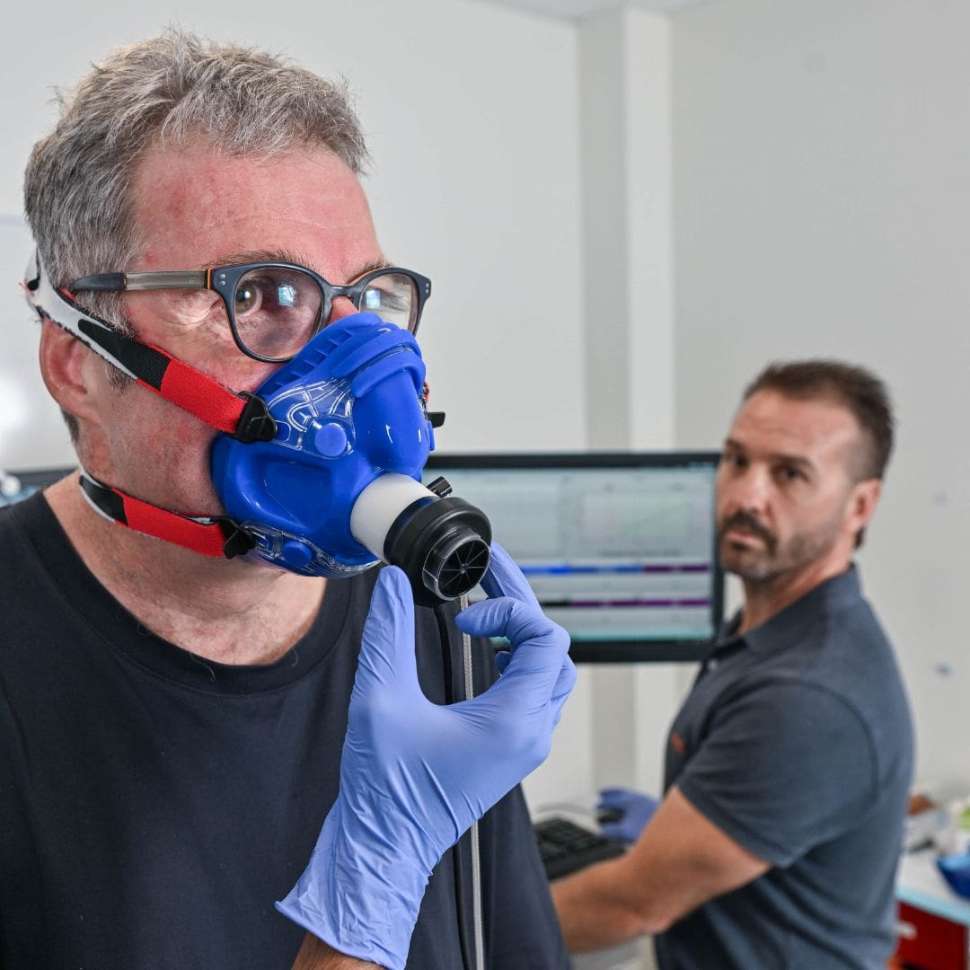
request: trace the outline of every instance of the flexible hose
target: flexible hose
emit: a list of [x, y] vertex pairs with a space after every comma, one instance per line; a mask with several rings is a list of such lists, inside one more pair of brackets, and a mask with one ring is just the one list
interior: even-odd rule
[[[472, 859], [472, 879], [475, 970], [485, 970], [484, 951], [484, 928], [482, 898], [482, 882], [479, 825], [477, 821], [472, 825], [470, 832]], [[471, 638], [469, 634], [462, 633], [465, 700], [471, 700], [475, 696]], [[462, 611], [468, 606], [468, 597], [465, 593], [459, 600]]]
[[[465, 970], [485, 970], [483, 903], [479, 827], [477, 821], [467, 834], [471, 860], [472, 941], [468, 941], [464, 919], [462, 901], [465, 894], [465, 867], [463, 863], [461, 847], [465, 842], [464, 836], [453, 849], [454, 859], [456, 906], [459, 919], [459, 934], [462, 950], [462, 963]], [[442, 650], [446, 703], [451, 704], [457, 700], [453, 687], [454, 673], [451, 649], [451, 621], [447, 603], [442, 602], [435, 607], [434, 611], [438, 626]], [[474, 673], [471, 637], [466, 634], [462, 634], [462, 698], [467, 700], [475, 697]], [[459, 599], [460, 609], [468, 606], [468, 597], [464, 595]]]

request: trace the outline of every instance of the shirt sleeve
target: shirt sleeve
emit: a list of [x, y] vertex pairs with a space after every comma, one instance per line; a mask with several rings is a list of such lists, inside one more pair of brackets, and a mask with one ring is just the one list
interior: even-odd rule
[[753, 685], [716, 709], [707, 732], [676, 782], [678, 789], [703, 815], [751, 853], [774, 866], [786, 867], [818, 844], [831, 840], [858, 824], [874, 803], [877, 786], [876, 756], [868, 727], [850, 702], [823, 686], [802, 682], [775, 680]]

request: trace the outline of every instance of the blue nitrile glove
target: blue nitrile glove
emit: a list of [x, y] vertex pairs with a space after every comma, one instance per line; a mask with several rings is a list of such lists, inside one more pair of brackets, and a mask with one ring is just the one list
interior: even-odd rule
[[970, 853], [958, 853], [937, 858], [936, 862], [939, 870], [954, 891], [964, 898], [970, 898]]
[[606, 817], [599, 823], [601, 833], [606, 837], [630, 843], [635, 842], [643, 829], [653, 816], [659, 804], [657, 798], [626, 788], [606, 788], [599, 791], [600, 800], [597, 806], [597, 813]]
[[524, 576], [505, 551], [493, 545], [491, 565], [482, 585], [491, 598], [470, 607], [455, 618], [460, 629], [474, 636], [506, 636], [512, 647], [499, 680], [475, 699], [441, 707], [426, 700], [419, 685], [416, 666], [412, 591], [402, 570], [385, 566], [376, 584], [364, 630], [342, 756], [339, 794], [325, 821], [307, 869], [278, 909], [339, 952], [395, 970], [405, 966], [412, 933], [430, 873], [442, 855], [475, 821], [546, 758], [561, 709], [575, 682], [575, 669], [567, 655], [569, 634], [544, 616]]

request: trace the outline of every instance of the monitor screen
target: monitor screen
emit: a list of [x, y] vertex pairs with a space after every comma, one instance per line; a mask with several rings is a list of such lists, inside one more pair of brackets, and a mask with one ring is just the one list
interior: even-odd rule
[[455, 494], [480, 507], [489, 518], [496, 538], [521, 565], [546, 613], [567, 629], [573, 641], [572, 656], [579, 661], [695, 660], [706, 654], [721, 624], [723, 605], [723, 577], [716, 558], [714, 490], [718, 454], [714, 453], [589, 454], [565, 455], [433, 455], [425, 472], [426, 483], [442, 474], [452, 484]]

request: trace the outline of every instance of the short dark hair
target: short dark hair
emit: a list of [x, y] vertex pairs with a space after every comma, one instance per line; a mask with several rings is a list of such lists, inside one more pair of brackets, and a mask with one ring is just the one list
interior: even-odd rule
[[[844, 405], [855, 417], [862, 431], [866, 447], [859, 450], [855, 469], [856, 481], [884, 478], [893, 447], [895, 424], [890, 396], [885, 383], [872, 372], [862, 367], [831, 359], [811, 359], [802, 361], [772, 362], [746, 388], [742, 399], [746, 401], [760, 391], [773, 391], [793, 399], [829, 399]], [[855, 547], [860, 548], [864, 544], [865, 532], [863, 528], [855, 537]]]
[[856, 471], [857, 480], [883, 479], [893, 449], [895, 424], [890, 396], [885, 383], [872, 372], [862, 367], [831, 359], [811, 359], [791, 362], [772, 362], [749, 384], [744, 393], [745, 401], [761, 391], [774, 391], [790, 398], [801, 399], [827, 398], [843, 405], [853, 414], [863, 432], [867, 447], [860, 450]]

